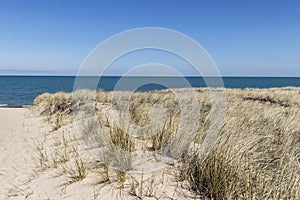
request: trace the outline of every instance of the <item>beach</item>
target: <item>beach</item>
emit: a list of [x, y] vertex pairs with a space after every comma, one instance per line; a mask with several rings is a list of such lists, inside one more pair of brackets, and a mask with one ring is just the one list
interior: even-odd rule
[[254, 200], [267, 199], [300, 200], [300, 23], [300, 1], [251, 0], [246, 2], [238, 1], [120, 1], [64, 1], [60, 0], [36, 1], [20, 1], [0, 1], [0, 200], [197, 200]]
[[[43, 117], [38, 115], [28, 108], [0, 108], [0, 134], [1, 138], [0, 143], [0, 160], [1, 164], [0, 171], [0, 200], [11, 199], [65, 199], [92, 199], [91, 194], [92, 196], [93, 181], [82, 182], [74, 185], [65, 190], [62, 184], [66, 179], [56, 178], [50, 173], [39, 173], [40, 171], [36, 170], [39, 160], [37, 150], [38, 141], [43, 141], [47, 133], [51, 132], [51, 127], [45, 122]], [[109, 192], [107, 198], [105, 194], [101, 195], [101, 199], [110, 199], [111, 195]]]
[[[129, 105], [130, 114], [135, 123], [146, 127], [150, 123], [149, 116], [160, 129], [151, 127], [142, 129], [144, 133], [152, 133], [151, 137], [141, 137], [138, 132], [132, 132], [133, 128], [122, 114], [125, 107], [122, 103], [128, 93], [124, 92], [82, 91], [71, 93], [44, 94], [36, 98], [33, 106], [26, 108], [0, 108], [0, 163], [0, 199], [142, 199], [186, 199], [220, 197], [247, 199], [254, 196], [275, 198], [284, 197], [296, 200], [299, 196], [299, 134], [300, 88], [289, 88], [253, 89], [217, 89], [215, 94], [220, 100], [226, 100], [223, 112], [222, 125], [216, 138], [212, 135], [204, 137], [212, 125], [216, 130], [218, 126], [213, 120], [214, 111], [221, 116], [214, 108], [214, 104], [223, 105], [211, 95], [209, 89], [182, 89], [155, 91], [133, 94]], [[192, 92], [196, 96], [199, 113], [187, 106], [190, 122], [198, 121], [196, 132], [188, 147], [180, 146], [188, 136], [184, 131], [184, 138], [177, 127], [181, 126], [184, 130], [193, 131], [190, 126], [194, 123], [180, 124], [185, 107], [174, 97], [181, 94], [185, 105], [192, 105]], [[212, 184], [207, 188], [200, 188], [208, 182]], [[245, 180], [254, 186], [245, 185]], [[178, 144], [176, 137], [181, 138]], [[225, 94], [224, 99], [219, 93]], [[116, 124], [118, 120], [124, 123]], [[165, 113], [161, 112], [165, 108]]]
[[32, 140], [35, 138], [39, 138], [41, 134], [39, 127], [40, 127], [42, 123], [39, 118], [30, 118], [31, 114], [30, 110], [23, 108], [0, 108], [0, 128], [1, 126], [0, 134], [1, 138], [0, 143], [1, 152], [0, 157], [1, 166], [0, 171], [0, 183], [1, 187], [0, 192], [0, 199], [6, 199], [9, 192], [14, 193], [19, 194], [18, 188], [14, 188], [14, 186], [18, 187], [25, 183], [29, 177], [30, 174], [32, 174], [34, 150], [32, 144]]

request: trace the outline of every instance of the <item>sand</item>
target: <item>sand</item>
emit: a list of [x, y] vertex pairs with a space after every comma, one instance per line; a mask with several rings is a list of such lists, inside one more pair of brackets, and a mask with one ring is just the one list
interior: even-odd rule
[[1, 184], [0, 193], [0, 199], [5, 199], [9, 196], [10, 197], [15, 196], [21, 192], [19, 188], [22, 188], [22, 185], [27, 182], [30, 177], [30, 174], [32, 174], [32, 167], [33, 151], [32, 140], [39, 137], [40, 133], [40, 127], [42, 124], [41, 118], [35, 118], [29, 117], [31, 114], [30, 110], [23, 108], [1, 108], [0, 111], [0, 157], [0, 186]]
[[[51, 140], [52, 135], [59, 134], [64, 131], [74, 131], [72, 124], [63, 128], [57, 132], [53, 132], [51, 128], [44, 118], [34, 113], [33, 111], [26, 108], [1, 108], [0, 111], [0, 164], [0, 200], [13, 199], [99, 199], [103, 200], [114, 199], [120, 199], [118, 193], [114, 192], [110, 186], [101, 188], [91, 173], [85, 180], [68, 185], [65, 176], [57, 176], [54, 174], [59, 173], [59, 169], [50, 169], [43, 171], [37, 171], [38, 156], [36, 148], [38, 141]], [[129, 196], [124, 199], [135, 199]], [[83, 154], [87, 152], [83, 151]]]
[[[46, 134], [52, 134], [49, 124], [45, 123], [44, 118], [34, 114], [34, 112], [26, 108], [1, 108], [0, 111], [0, 164], [0, 200], [9, 199], [86, 199], [90, 199], [89, 194], [94, 187], [91, 186], [92, 182], [90, 179], [74, 184], [67, 188], [61, 185], [65, 182], [64, 177], [53, 177], [52, 172], [36, 172], [37, 167], [36, 165], [38, 161], [37, 157], [36, 142], [44, 139]], [[109, 198], [105, 198], [105, 195], [100, 199], [111, 199]], [[109, 194], [106, 191], [102, 194]], [[69, 130], [71, 127], [67, 127]]]
[[[50, 147], [53, 140], [57, 135], [62, 135], [62, 133], [73, 133], [75, 132], [73, 123], [63, 126], [58, 131], [53, 131], [49, 123], [45, 121], [45, 117], [40, 116], [32, 110], [25, 108], [1, 108], [0, 111], [0, 164], [0, 200], [9, 199], [71, 199], [99, 199], [103, 200], [118, 199], [138, 199], [127, 193], [120, 194], [112, 185], [107, 186], [99, 184], [99, 179], [94, 177], [98, 176], [90, 172], [84, 180], [70, 184], [67, 177], [63, 175], [58, 175], [61, 171], [60, 167], [54, 168], [50, 168], [41, 171], [38, 166], [39, 160], [37, 147], [39, 142], [44, 141], [45, 148]], [[169, 175], [165, 174], [165, 183], [162, 189], [168, 191], [173, 191], [177, 186], [172, 183], [172, 179], [168, 180]], [[79, 148], [78, 152], [85, 162], [88, 162], [89, 152], [84, 148]], [[149, 197], [145, 197], [145, 199], [155, 199]], [[74, 161], [71, 157], [70, 164]], [[174, 185], [169, 189], [172, 184]]]

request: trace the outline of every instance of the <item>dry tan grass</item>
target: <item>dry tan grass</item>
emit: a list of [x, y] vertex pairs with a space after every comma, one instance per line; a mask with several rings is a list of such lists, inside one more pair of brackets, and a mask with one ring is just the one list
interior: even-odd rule
[[[203, 197], [215, 199], [300, 199], [300, 88], [273, 88], [271, 89], [219, 89], [226, 94], [226, 110], [224, 123], [220, 131], [216, 146], [206, 154], [200, 152], [213, 118], [211, 113], [212, 105], [212, 100], [209, 89], [177, 89], [184, 91], [192, 91], [196, 93], [200, 110], [190, 110], [191, 115], [199, 114], [199, 125], [189, 152], [185, 152], [177, 159], [178, 163], [173, 167], [179, 170], [175, 178], [180, 183], [187, 181], [190, 189]], [[121, 111], [125, 108], [122, 102], [126, 102], [124, 92], [80, 91], [75, 99], [71, 97], [75, 94], [60, 93], [51, 95], [47, 94], [42, 95], [35, 100], [35, 105], [45, 115], [56, 116], [59, 112], [68, 117], [75, 115], [81, 110], [87, 111], [87, 106], [97, 114], [96, 122], [87, 117], [81, 134], [92, 141], [87, 142], [90, 147], [99, 148], [108, 142], [115, 145], [110, 148], [118, 148], [127, 152], [127, 164], [123, 169], [131, 169], [130, 162], [131, 154], [139, 152], [153, 152], [169, 146], [178, 133], [181, 117], [181, 109], [175, 95], [169, 90], [140, 93], [134, 93], [131, 97], [128, 107], [132, 122], [142, 127], [152, 123], [157, 124], [162, 123], [151, 118], [149, 112], [154, 105], [160, 105], [165, 111], [166, 116], [163, 127], [160, 131], [152, 133], [150, 138], [145, 137], [131, 138], [131, 127], [118, 127], [109, 114], [111, 110]], [[131, 180], [131, 189], [133, 194], [142, 198], [143, 194], [137, 190], [143, 184], [138, 179], [120, 172], [115, 171], [120, 184]], [[105, 182], [112, 182], [106, 166], [102, 176]], [[113, 157], [117, 155], [107, 154], [119, 162], [123, 162], [121, 158]], [[148, 192], [150, 196], [157, 189], [151, 188]], [[191, 102], [188, 95], [185, 102]], [[191, 130], [182, 124], [183, 129]], [[150, 132], [155, 129], [144, 129]], [[114, 149], [112, 151], [120, 153]]]

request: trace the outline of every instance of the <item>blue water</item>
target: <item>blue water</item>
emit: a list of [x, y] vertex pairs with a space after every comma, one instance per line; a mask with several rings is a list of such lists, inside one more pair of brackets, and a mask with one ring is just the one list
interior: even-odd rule
[[[0, 107], [14, 107], [31, 105], [36, 97], [41, 94], [46, 92], [51, 93], [59, 92], [60, 91], [69, 92], [73, 91], [75, 77], [69, 76], [0, 76]], [[260, 88], [283, 87], [293, 86], [294, 87], [300, 87], [300, 77], [291, 78], [267, 77], [224, 77], [223, 80], [225, 88]], [[175, 88], [183, 87], [177, 77], [157, 77], [153, 78], [149, 77], [126, 77], [130, 83], [137, 83], [141, 81], [158, 82], [161, 80], [168, 83], [170, 87]], [[99, 82], [98, 87], [99, 88], [106, 91], [110, 91], [114, 90], [115, 85], [118, 81], [120, 77], [102, 77]], [[205, 81], [199, 77], [186, 77], [186, 79], [192, 87], [206, 87]], [[147, 84], [137, 89], [137, 91], [147, 91], [164, 89], [166, 87], [156, 84]], [[87, 81], [93, 79], [93, 77], [85, 77]], [[210, 80], [214, 80], [214, 78], [207, 78]]]

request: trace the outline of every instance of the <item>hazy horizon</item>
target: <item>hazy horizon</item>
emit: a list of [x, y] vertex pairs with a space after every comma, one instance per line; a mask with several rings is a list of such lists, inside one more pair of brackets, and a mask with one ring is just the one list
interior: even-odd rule
[[[68, 77], [68, 76], [72, 77], [76, 77], [78, 75], [74, 74], [64, 74], [57, 72], [45, 72], [45, 73], [38, 71], [26, 71], [4, 70], [0, 70], [0, 76], [55, 76], [60, 76], [64, 77], [64, 76]], [[220, 76], [225, 78], [227, 77], [238, 78], [243, 77], [248, 78], [264, 78], [262, 77], [271, 78], [300, 78], [300, 76], [296, 75], [284, 76], [280, 75], [276, 76], [264, 75], [222, 75]], [[148, 77], [146, 76], [153, 77], [179, 77], [170, 75], [169, 76], [161, 75], [157, 76], [147, 75], [133, 75], [127, 77]], [[120, 74], [106, 74], [101, 76], [105, 77], [121, 77], [124, 75]], [[186, 74], [188, 75], [184, 75], [184, 77], [217, 77], [215, 76], [206, 76], [196, 75], [192, 75]], [[92, 77], [96, 77], [98, 76], [92, 75], [87, 75], [85, 76]]]

